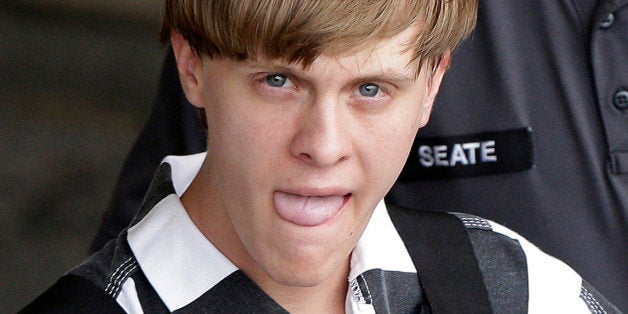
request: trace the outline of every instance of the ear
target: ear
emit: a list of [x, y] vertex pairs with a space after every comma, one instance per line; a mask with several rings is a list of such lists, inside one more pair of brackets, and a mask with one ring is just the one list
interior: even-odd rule
[[424, 99], [424, 111], [421, 117], [420, 123], [420, 127], [424, 127], [428, 123], [433, 107], [434, 101], [438, 92], [444, 76], [451, 63], [451, 51], [447, 51], [443, 56], [436, 66], [436, 68], [432, 72], [427, 74], [432, 76], [428, 79], [428, 83], [426, 93]]
[[202, 90], [201, 77], [203, 68], [200, 56], [192, 49], [188, 42], [179, 32], [173, 31], [171, 34], [171, 41], [176, 60], [182, 88], [189, 102], [195, 106], [200, 108], [203, 107], [202, 96]]

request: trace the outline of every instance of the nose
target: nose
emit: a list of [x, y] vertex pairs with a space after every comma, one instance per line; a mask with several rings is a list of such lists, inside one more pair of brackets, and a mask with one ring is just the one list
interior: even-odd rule
[[291, 154], [312, 167], [327, 167], [335, 165], [349, 158], [351, 147], [351, 142], [349, 139], [349, 130], [348, 126], [350, 123], [344, 113], [342, 105], [337, 105], [337, 101], [328, 99], [323, 101], [314, 101], [304, 109], [301, 114], [300, 125], [291, 143]]

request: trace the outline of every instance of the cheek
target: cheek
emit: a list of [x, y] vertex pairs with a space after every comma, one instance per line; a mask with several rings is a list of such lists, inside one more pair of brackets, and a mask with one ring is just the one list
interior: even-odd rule
[[[208, 129], [208, 149], [210, 157], [215, 161], [220, 168], [216, 169], [219, 173], [225, 172], [228, 177], [230, 175], [243, 176], [248, 173], [253, 175], [258, 170], [259, 164], [263, 163], [270, 149], [269, 145], [274, 145], [273, 141], [267, 140], [272, 138], [269, 134], [262, 131], [258, 125], [244, 119], [236, 117], [234, 118], [221, 116], [216, 119], [210, 119], [210, 123], [216, 124]], [[238, 180], [242, 180], [246, 178], [238, 178]]]
[[398, 155], [410, 149], [418, 130], [422, 126], [421, 121], [427, 111], [425, 106], [413, 102], [399, 105], [397, 109], [372, 121], [369, 125], [373, 139], [379, 143], [375, 147], [386, 147], [387, 151]]
[[406, 125], [407, 126], [398, 126], [398, 129], [388, 135], [384, 139], [380, 140], [381, 144], [380, 146], [384, 151], [380, 154], [380, 158], [384, 158], [387, 160], [381, 160], [381, 164], [387, 165], [394, 174], [395, 178], [400, 172], [406, 161], [415, 137], [417, 128]]
[[[254, 104], [240, 102], [227, 104], [223, 106], [217, 106], [207, 115], [210, 122], [208, 133], [209, 157], [214, 164], [214, 170], [224, 181], [228, 181], [231, 189], [245, 188], [257, 189], [266, 183], [276, 170], [277, 161], [284, 159], [287, 149], [285, 148], [287, 128], [281, 119], [264, 114], [261, 110], [254, 109]], [[214, 117], [208, 116], [213, 113]]]
[[406, 161], [419, 127], [419, 119], [416, 113], [413, 115], [406, 114], [405, 116], [397, 116], [372, 123], [378, 126], [376, 129], [369, 132], [368, 140], [363, 144], [363, 149], [368, 151], [368, 164], [364, 166], [365, 171], [370, 173], [369, 181], [378, 180], [382, 181], [385, 186], [384, 194], [390, 188], [397, 178], [401, 171]]
[[209, 103], [206, 109], [209, 123], [208, 141], [212, 146], [223, 145], [235, 150], [241, 154], [252, 154], [256, 156], [240, 155], [233, 155], [239, 158], [249, 158], [257, 160], [265, 155], [259, 156], [260, 152], [271, 153], [283, 139], [283, 134], [287, 128], [286, 114], [278, 109], [276, 104], [265, 103], [259, 99], [253, 91], [242, 83], [236, 90], [241, 91], [234, 94], [233, 89], [219, 90], [214, 97], [215, 102]]

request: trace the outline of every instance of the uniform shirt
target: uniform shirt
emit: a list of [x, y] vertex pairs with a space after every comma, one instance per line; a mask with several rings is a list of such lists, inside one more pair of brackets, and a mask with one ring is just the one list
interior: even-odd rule
[[[159, 169], [142, 210], [131, 227], [88, 261], [71, 272], [89, 279], [108, 293], [129, 313], [174, 311], [181, 312], [214, 312], [218, 311], [239, 312], [285, 311], [206, 239], [187, 214], [179, 198], [197, 174], [206, 155], [199, 154], [183, 157], [168, 157]], [[595, 310], [613, 310], [597, 292], [586, 284], [573, 270], [561, 262], [546, 255], [522, 238], [500, 225], [470, 215], [459, 215], [469, 232], [489, 294], [490, 300], [497, 312], [525, 312], [560, 311], [572, 313], [588, 313]], [[430, 309], [423, 295], [413, 262], [393, 224], [382, 201], [377, 206], [374, 213], [351, 256], [345, 309], [347, 313], [396, 313], [419, 312], [429, 313]]]
[[628, 0], [603, 1], [580, 0], [576, 1], [522, 1], [480, 0], [478, 23], [475, 31], [453, 56], [453, 63], [442, 84], [429, 125], [420, 130], [404, 172], [387, 199], [403, 207], [467, 212], [499, 222], [518, 232], [547, 252], [568, 263], [624, 311], [628, 309], [628, 99], [628, 63]]
[[[628, 110], [626, 104], [628, 85], [628, 0], [530, 1], [481, 0], [477, 29], [454, 54], [452, 67], [445, 76], [429, 126], [420, 130], [415, 146], [401, 177], [389, 195], [388, 201], [405, 207], [473, 213], [501, 223], [518, 232], [551, 254], [567, 262], [623, 310], [628, 312], [628, 245]], [[196, 153], [205, 150], [205, 137], [194, 108], [187, 103], [179, 85], [174, 59], [171, 53], [165, 65], [158, 99], [150, 119], [127, 160], [94, 248], [100, 247], [128, 225], [139, 206], [160, 160], [167, 155]]]

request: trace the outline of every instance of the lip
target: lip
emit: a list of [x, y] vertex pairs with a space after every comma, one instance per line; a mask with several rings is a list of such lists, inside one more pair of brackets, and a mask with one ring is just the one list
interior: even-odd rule
[[316, 197], [321, 196], [346, 196], [351, 194], [351, 191], [345, 188], [333, 187], [326, 188], [308, 187], [300, 187], [302, 188], [281, 189], [277, 189], [276, 192], [281, 192], [301, 196], [312, 196]]
[[313, 188], [311, 189], [297, 189], [299, 190], [281, 189], [274, 191], [277, 192], [281, 192], [300, 196], [307, 197], [314, 197], [337, 196], [343, 196], [344, 200], [339, 212], [341, 212], [352, 197], [354, 195], [346, 189], [338, 188], [321, 189], [319, 188]]

